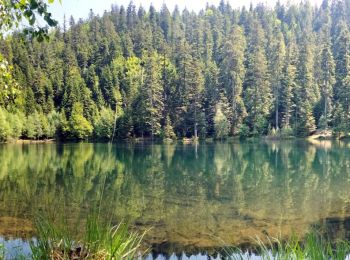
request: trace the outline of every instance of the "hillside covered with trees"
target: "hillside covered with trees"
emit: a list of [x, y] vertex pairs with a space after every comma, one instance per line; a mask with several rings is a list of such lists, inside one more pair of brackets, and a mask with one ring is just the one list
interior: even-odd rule
[[165, 4], [159, 11], [152, 6], [147, 10], [130, 3], [127, 7], [114, 5], [100, 17], [91, 11], [87, 20], [67, 19], [62, 27], [50, 31], [50, 40], [41, 42], [28, 36], [24, 39], [17, 32], [0, 41], [0, 140], [15, 138], [41, 139], [45, 138], [78, 139], [94, 138], [112, 140], [136, 137], [154, 137], [169, 138], [194, 137], [259, 136], [278, 131], [289, 135], [306, 136], [318, 129], [332, 129], [335, 133], [348, 132], [350, 128], [350, 22], [350, 0], [325, 1], [317, 8], [307, 2], [288, 6], [278, 3], [272, 8], [262, 5], [248, 8], [234, 9], [223, 1], [219, 6], [207, 6], [198, 13], [177, 9], [170, 12]]

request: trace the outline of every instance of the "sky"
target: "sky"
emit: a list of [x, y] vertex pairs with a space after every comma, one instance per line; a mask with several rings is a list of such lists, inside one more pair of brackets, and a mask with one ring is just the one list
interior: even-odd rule
[[[109, 11], [112, 4], [115, 4], [127, 6], [131, 0], [61, 0], [61, 5], [58, 0], [55, 0], [54, 4], [50, 6], [50, 10], [53, 14], [53, 17], [62, 24], [64, 15], [66, 15], [67, 19], [72, 15], [77, 20], [80, 18], [86, 19], [91, 8], [95, 14], [102, 14], [105, 10]], [[207, 2], [210, 4], [218, 5], [221, 0], [133, 0], [133, 3], [137, 6], [141, 5], [147, 10], [151, 3], [159, 10], [164, 2], [171, 11], [174, 7], [177, 4], [181, 10], [185, 8], [195, 11], [198, 11], [205, 8]], [[251, 2], [254, 6], [258, 3], [263, 3], [273, 7], [277, 0], [225, 0], [225, 2], [229, 2], [234, 8], [240, 7], [244, 5], [249, 7]], [[283, 3], [298, 3], [303, 0], [279, 0]], [[323, 0], [309, 0], [311, 3], [319, 5]]]

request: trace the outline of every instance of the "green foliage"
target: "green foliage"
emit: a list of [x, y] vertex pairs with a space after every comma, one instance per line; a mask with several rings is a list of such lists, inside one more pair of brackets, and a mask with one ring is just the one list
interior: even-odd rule
[[167, 116], [166, 119], [165, 125], [163, 131], [163, 138], [166, 139], [176, 139], [176, 136], [173, 130], [169, 116]]
[[25, 125], [25, 136], [29, 139], [35, 139], [37, 135], [36, 133], [35, 120], [34, 116], [32, 115], [31, 115], [27, 117], [27, 121]]
[[0, 52], [0, 106], [7, 108], [8, 107], [15, 104], [16, 99], [20, 93], [19, 90], [19, 86], [17, 82], [13, 77], [13, 67], [9, 65], [8, 61], [3, 57]]
[[25, 131], [25, 136], [29, 139], [42, 139], [47, 137], [48, 135], [49, 128], [48, 121], [45, 115], [36, 111], [32, 114], [30, 114], [27, 118], [24, 133]]
[[[1, 41], [0, 72], [0, 106], [13, 114], [24, 113], [28, 118], [21, 135], [20, 127], [12, 134], [14, 138], [26, 138], [37, 139], [57, 137], [82, 139], [94, 137], [113, 141], [118, 138], [141, 137], [162, 137], [170, 122], [177, 137], [216, 137], [215, 117], [217, 105], [226, 97], [225, 104], [221, 109], [230, 126], [229, 135], [246, 134], [257, 136], [267, 134], [269, 125], [275, 128], [292, 128], [295, 134], [305, 136], [312, 134], [319, 127], [338, 130], [347, 128], [335, 122], [345, 121], [336, 118], [335, 108], [341, 104], [345, 119], [350, 113], [350, 46], [349, 20], [340, 14], [339, 6], [349, 9], [342, 0], [322, 7], [299, 6], [279, 4], [278, 8], [269, 10], [261, 6], [247, 10], [233, 10], [230, 5], [208, 6], [204, 12], [192, 13], [175, 11], [171, 14], [165, 4], [159, 12], [152, 7], [148, 12], [141, 8], [138, 13], [135, 7], [114, 9], [100, 17], [91, 13], [89, 19], [76, 23], [73, 18], [69, 22], [69, 28], [55, 29], [50, 34], [51, 42], [41, 42], [24, 39], [15, 33]], [[48, 25], [55, 25], [44, 1], [17, 1], [5, 0], [6, 5], [0, 9], [5, 18], [0, 22], [0, 28], [9, 28], [24, 18], [34, 25], [28, 32], [40, 39], [46, 38], [45, 33], [35, 25], [40, 15]], [[19, 121], [26, 121], [23, 117], [18, 120], [14, 118], [9, 124], [20, 125]], [[77, 102], [82, 109], [73, 108]]]
[[[48, 38], [48, 26], [52, 27], [57, 25], [59, 23], [52, 18], [52, 14], [48, 10], [48, 5], [53, 3], [55, 0], [48, 0], [48, 4], [46, 3], [44, 1], [34, 0], [23, 0], [19, 1], [9, 0], [2, 0], [0, 7], [0, 37], [3, 31], [7, 31], [19, 26], [24, 18], [30, 25], [25, 27], [24, 32], [26, 34], [31, 35], [41, 41], [45, 38]], [[46, 22], [44, 27], [40, 26], [40, 23], [37, 21], [39, 16]]]
[[43, 218], [38, 218], [35, 223], [35, 227], [37, 232], [37, 237], [36, 241], [30, 243], [33, 259], [69, 259], [73, 256], [84, 259], [88, 256], [92, 259], [135, 259], [139, 254], [139, 248], [144, 235], [129, 232], [127, 225], [121, 223], [116, 226], [106, 225], [102, 225], [98, 217], [94, 215], [90, 215], [87, 220], [83, 240], [78, 243], [75, 236], [68, 231], [66, 224], [55, 224]]
[[47, 117], [48, 125], [46, 133], [48, 138], [54, 138], [56, 135], [58, 131], [59, 125], [60, 127], [60, 114], [55, 111], [53, 111], [49, 113]]
[[280, 136], [283, 138], [287, 138], [295, 136], [294, 135], [293, 129], [290, 127], [283, 127], [280, 132]]
[[59, 123], [57, 131], [60, 137], [64, 139], [69, 137], [70, 129], [69, 123], [64, 112], [61, 112], [59, 115]]
[[160, 59], [157, 54], [149, 54], [145, 59], [145, 75], [142, 84], [140, 88], [140, 94], [135, 102], [136, 106], [136, 115], [134, 116], [134, 120], [136, 124], [137, 129], [141, 135], [155, 136], [159, 136], [161, 132], [161, 120], [163, 115], [164, 109], [164, 91], [163, 87], [161, 83], [161, 74]]
[[18, 112], [14, 114], [8, 113], [8, 120], [11, 127], [11, 138], [16, 139], [20, 138], [22, 136], [24, 128], [25, 116], [20, 112]]
[[222, 105], [219, 103], [217, 106], [216, 113], [214, 118], [215, 130], [215, 137], [218, 139], [223, 139], [227, 137], [229, 133], [230, 129], [230, 125], [225, 115], [223, 114], [222, 109]]
[[327, 129], [328, 125], [327, 118], [323, 115], [322, 115], [319, 120], [318, 124], [318, 128], [323, 129]]
[[91, 135], [93, 131], [93, 127], [89, 121], [84, 117], [83, 112], [83, 107], [81, 103], [77, 102], [73, 104], [71, 115], [69, 122], [71, 136], [78, 139], [85, 139], [91, 136]]
[[6, 141], [11, 135], [11, 128], [9, 124], [7, 116], [7, 112], [3, 109], [0, 108], [0, 141]]
[[2, 244], [0, 244], [0, 259], [5, 259], [5, 246]]
[[[256, 239], [256, 243], [258, 244], [257, 253], [261, 258], [266, 260], [279, 259], [338, 259], [336, 260], [346, 259], [350, 251], [350, 246], [349, 242], [344, 240], [333, 242], [326, 239], [314, 232], [306, 234], [305, 239], [301, 239], [294, 235], [286, 241], [283, 241], [277, 238], [269, 237], [263, 239], [268, 242], [264, 242], [259, 238]], [[226, 249], [227, 254], [232, 255], [231, 259], [244, 259], [244, 253], [236, 249]]]
[[334, 115], [332, 119], [332, 124], [334, 125], [333, 130], [334, 134], [339, 137], [342, 134], [349, 132], [350, 129], [349, 124], [349, 117], [345, 112], [342, 105], [341, 104], [337, 104], [334, 110]]
[[264, 40], [264, 33], [260, 24], [256, 22], [253, 26], [253, 30], [249, 36], [250, 38], [250, 47], [248, 50], [247, 65], [247, 69], [245, 83], [246, 87], [244, 93], [245, 100], [244, 101], [246, 105], [248, 114], [246, 121], [252, 131], [253, 135], [259, 135], [266, 131], [267, 124], [266, 120], [270, 112], [272, 101], [270, 83], [268, 80], [268, 70], [265, 52], [263, 45]]
[[297, 47], [295, 42], [291, 41], [288, 46], [286, 58], [284, 67], [282, 71], [281, 85], [280, 102], [281, 111], [282, 117], [282, 128], [290, 128], [293, 118], [293, 111], [295, 114], [295, 106], [294, 101], [297, 88], [296, 79], [297, 66], [296, 61], [296, 55]]
[[237, 134], [240, 127], [244, 119], [247, 115], [246, 109], [242, 97], [242, 87], [246, 70], [244, 66], [244, 56], [246, 45], [246, 41], [243, 30], [240, 26], [235, 25], [232, 29], [231, 36], [227, 41], [224, 46], [222, 67], [223, 73], [223, 79], [222, 84], [228, 89], [228, 93], [230, 93], [231, 99], [232, 119], [231, 117], [232, 133]]
[[96, 133], [97, 138], [110, 140], [111, 139], [113, 134], [114, 120], [115, 120], [113, 111], [109, 108], [107, 108], [103, 107], [100, 112], [100, 114], [94, 127], [95, 135]]
[[242, 138], [248, 138], [250, 135], [250, 130], [248, 125], [244, 124], [242, 124], [239, 130], [239, 136]]
[[313, 113], [313, 108], [316, 104], [317, 99], [319, 98], [318, 95], [319, 90], [314, 86], [317, 86], [314, 81], [313, 73], [312, 60], [312, 54], [310, 46], [306, 41], [307, 37], [305, 36], [301, 45], [299, 58], [298, 62], [297, 79], [296, 99], [297, 107], [297, 116], [296, 123], [297, 127], [296, 131], [297, 135], [302, 136], [307, 136], [316, 130], [316, 126], [315, 119]]
[[267, 126], [268, 123], [266, 119], [263, 115], [259, 114], [260, 115], [257, 115], [255, 119], [255, 123], [253, 127], [252, 135], [255, 136], [260, 136], [264, 134], [266, 134]]
[[298, 136], [307, 136], [314, 132], [316, 130], [315, 121], [314, 117], [311, 110], [311, 106], [308, 101], [305, 101], [305, 105], [304, 105], [300, 108], [299, 115], [300, 117], [298, 121], [297, 122], [296, 132]]

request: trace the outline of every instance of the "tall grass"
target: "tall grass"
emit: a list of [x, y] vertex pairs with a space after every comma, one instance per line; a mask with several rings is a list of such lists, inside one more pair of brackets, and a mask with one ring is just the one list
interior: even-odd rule
[[75, 234], [71, 234], [68, 230], [67, 225], [56, 225], [43, 218], [38, 218], [35, 224], [37, 234], [37, 238], [30, 243], [33, 259], [133, 259], [140, 255], [140, 248], [144, 233], [140, 235], [134, 232], [130, 232], [126, 224], [121, 223], [116, 226], [102, 224], [97, 215], [93, 214], [87, 218], [85, 229], [82, 238], [78, 241]]
[[[350, 251], [350, 244], [348, 241], [344, 240], [332, 242], [314, 232], [310, 232], [301, 242], [295, 235], [286, 241], [275, 238], [271, 238], [267, 237], [267, 243], [258, 238], [256, 240], [256, 250], [254, 250], [254, 254], [259, 258], [265, 260], [287, 260], [296, 259], [301, 260], [305, 259], [320, 260], [340, 260], [349, 259]], [[252, 252], [248, 253], [236, 248], [232, 249], [225, 249], [225, 254], [230, 259], [248, 259], [252, 256]]]
[[0, 260], [5, 259], [5, 248], [3, 244], [1, 242], [0, 244]]

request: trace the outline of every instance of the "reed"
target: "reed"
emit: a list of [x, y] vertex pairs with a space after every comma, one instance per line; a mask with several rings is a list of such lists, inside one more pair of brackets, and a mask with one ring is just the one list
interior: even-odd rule
[[30, 243], [33, 259], [134, 259], [139, 256], [143, 255], [140, 248], [144, 233], [140, 235], [134, 232], [130, 232], [126, 224], [121, 223], [116, 226], [102, 224], [97, 215], [93, 214], [87, 218], [85, 229], [83, 233], [83, 238], [79, 240], [75, 240], [75, 235], [69, 232], [66, 225], [56, 225], [44, 218], [38, 218], [35, 224], [37, 234], [37, 238]]
[[[333, 241], [328, 240], [314, 232], [305, 235], [307, 236], [301, 241], [295, 235], [286, 241], [276, 238], [267, 237], [264, 243], [260, 238], [256, 238], [256, 248], [254, 251], [254, 259], [272, 260], [289, 260], [296, 259], [301, 260], [305, 259], [316, 260], [340, 260], [349, 259], [350, 251], [350, 243], [345, 240]], [[244, 252], [238, 248], [233, 248], [227, 249], [227, 247], [224, 251], [227, 258], [236, 260], [249, 259], [253, 257], [253, 252]]]

